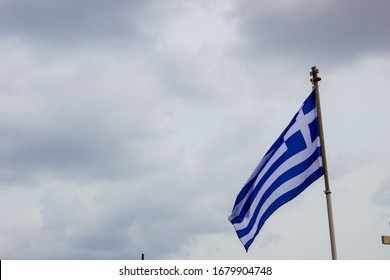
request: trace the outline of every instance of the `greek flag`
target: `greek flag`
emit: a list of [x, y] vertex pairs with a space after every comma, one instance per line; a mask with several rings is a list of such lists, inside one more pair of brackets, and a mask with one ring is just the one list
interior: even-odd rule
[[312, 183], [324, 174], [320, 143], [320, 139], [316, 106], [315, 91], [313, 90], [291, 122], [272, 146], [260, 162], [237, 196], [231, 215], [229, 216], [229, 220], [233, 225], [240, 240], [247, 251], [262, 227], [271, 214], [281, 206], [294, 198], [308, 187]]

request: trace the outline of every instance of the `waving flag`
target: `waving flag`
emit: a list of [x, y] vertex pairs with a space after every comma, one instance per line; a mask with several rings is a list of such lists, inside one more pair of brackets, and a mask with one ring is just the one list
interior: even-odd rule
[[257, 166], [237, 197], [231, 214], [228, 219], [233, 225], [240, 240], [247, 251], [262, 227], [271, 214], [281, 206], [294, 198], [308, 187], [312, 183], [324, 174], [323, 162], [321, 154], [320, 139], [316, 106], [315, 91], [313, 90], [291, 122], [272, 146]]

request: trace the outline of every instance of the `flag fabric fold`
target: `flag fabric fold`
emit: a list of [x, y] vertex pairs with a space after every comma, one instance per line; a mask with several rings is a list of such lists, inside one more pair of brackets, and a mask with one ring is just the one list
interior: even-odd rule
[[320, 138], [316, 106], [315, 92], [314, 89], [305, 101], [290, 123], [262, 159], [237, 196], [232, 212], [228, 219], [232, 223], [241, 242], [247, 251], [267, 219], [271, 216], [272, 213], [284, 204], [293, 199], [303, 191], [312, 183], [324, 174], [320, 143]]

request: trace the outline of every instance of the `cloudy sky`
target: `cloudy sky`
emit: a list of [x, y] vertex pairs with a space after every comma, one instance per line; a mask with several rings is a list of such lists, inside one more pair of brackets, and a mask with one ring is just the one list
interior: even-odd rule
[[381, 244], [381, 235], [390, 235], [390, 109], [390, 39], [388, 35], [390, 2], [386, 0], [263, 1], [259, 0], [164, 1], [46, 0], [0, 0], [0, 259], [139, 259], [142, 252], [149, 259], [327, 259], [331, 258], [323, 178], [317, 181], [298, 197], [278, 210], [267, 222], [247, 254], [228, 219], [237, 194], [261, 158], [287, 125], [311, 90], [309, 69], [315, 65], [320, 69], [320, 89], [339, 259], [390, 259], [390, 247]]

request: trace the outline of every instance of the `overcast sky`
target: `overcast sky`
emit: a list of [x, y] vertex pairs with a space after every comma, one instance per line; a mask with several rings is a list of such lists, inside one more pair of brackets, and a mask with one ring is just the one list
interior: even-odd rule
[[294, 199], [271, 215], [247, 254], [228, 219], [237, 195], [256, 165], [287, 125], [311, 91], [310, 68], [316, 64], [322, 78], [320, 88], [338, 254], [340, 259], [390, 259], [390, 247], [381, 244], [381, 235], [390, 235], [390, 109], [390, 35], [389, 0], [258, 1], [252, 0], [168, 1], [44, 0], [0, 0], [0, 259], [139, 259], [143, 252], [147, 259], [331, 259], [323, 177]]

